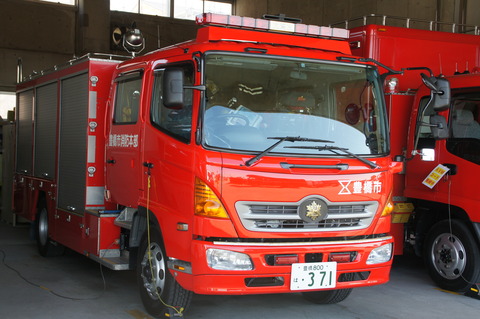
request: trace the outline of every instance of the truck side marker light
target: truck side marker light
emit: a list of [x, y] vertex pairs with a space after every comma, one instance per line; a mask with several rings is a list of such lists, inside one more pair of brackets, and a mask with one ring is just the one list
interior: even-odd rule
[[223, 205], [217, 196], [209, 186], [197, 177], [195, 179], [195, 215], [207, 217], [228, 219], [229, 217]]
[[177, 223], [177, 230], [180, 231], [188, 231], [188, 228], [189, 230], [188, 224], [184, 223]]

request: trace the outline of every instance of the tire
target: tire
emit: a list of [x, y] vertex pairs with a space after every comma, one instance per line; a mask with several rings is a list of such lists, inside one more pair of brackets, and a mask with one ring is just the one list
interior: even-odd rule
[[352, 288], [345, 289], [329, 290], [324, 291], [304, 292], [302, 294], [305, 299], [311, 302], [318, 304], [333, 304], [338, 303], [344, 300], [349, 296], [352, 291]]
[[478, 282], [480, 274], [480, 252], [474, 237], [469, 229], [463, 222], [456, 220], [451, 220], [451, 231], [449, 220], [444, 220], [434, 225], [428, 233], [426, 238], [424, 255], [426, 264], [429, 274], [432, 279], [440, 288], [451, 291], [466, 292], [474, 283]]
[[48, 213], [45, 202], [41, 202], [38, 208], [37, 217], [35, 223], [35, 232], [38, 250], [41, 256], [46, 257], [51, 257], [60, 256], [64, 254], [65, 250], [64, 246], [54, 241], [49, 237], [49, 232]]
[[[149, 254], [147, 233], [143, 236], [141, 244], [139, 249], [136, 268], [138, 285], [142, 302], [149, 314], [155, 317], [173, 317], [176, 312], [184, 311], [190, 304], [192, 297], [192, 292], [186, 290], [177, 283], [167, 268], [167, 258], [161, 237], [158, 231], [152, 228], [150, 241], [151, 259], [151, 267], [148, 258]], [[156, 277], [153, 279], [152, 273]]]

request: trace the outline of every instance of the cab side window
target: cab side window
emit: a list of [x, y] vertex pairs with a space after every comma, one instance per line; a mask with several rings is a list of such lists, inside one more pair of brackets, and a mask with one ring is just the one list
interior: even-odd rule
[[[151, 110], [151, 121], [153, 125], [163, 132], [185, 143], [189, 143], [191, 138], [192, 120], [192, 105], [193, 89], [184, 89], [184, 103], [182, 107], [173, 109], [164, 106], [162, 96], [162, 86], [164, 69], [158, 69], [155, 73]], [[185, 85], [193, 85], [193, 67], [189, 64], [179, 66], [183, 68], [184, 72]]]
[[116, 80], [117, 84], [114, 111], [114, 117], [113, 122], [116, 124], [133, 124], [137, 123], [140, 104], [141, 90], [142, 78], [140, 72], [135, 72], [127, 75], [119, 76]]
[[450, 113], [450, 121], [451, 133], [446, 145], [449, 152], [468, 161], [480, 165], [480, 101], [480, 92], [463, 92], [458, 94], [454, 95], [452, 106]]

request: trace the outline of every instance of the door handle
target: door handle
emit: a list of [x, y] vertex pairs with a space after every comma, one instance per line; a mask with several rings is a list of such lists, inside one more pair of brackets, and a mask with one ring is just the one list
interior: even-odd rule
[[106, 164], [112, 164], [112, 165], [116, 163], [116, 160], [112, 159], [108, 159], [106, 162], [108, 163]]
[[154, 167], [153, 163], [149, 162], [144, 162], [143, 165], [145, 167], [149, 169], [150, 169]]

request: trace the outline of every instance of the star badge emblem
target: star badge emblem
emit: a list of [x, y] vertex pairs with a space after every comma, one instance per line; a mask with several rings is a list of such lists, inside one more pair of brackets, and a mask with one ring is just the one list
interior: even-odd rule
[[312, 218], [311, 219], [314, 221], [320, 216], [321, 212], [322, 205], [319, 204], [314, 201], [313, 202], [305, 207], [307, 208], [306, 217]]
[[302, 201], [299, 205], [297, 209], [298, 216], [307, 224], [314, 224], [318, 223], [327, 218], [328, 214], [328, 204], [323, 200], [319, 198], [309, 198]]

